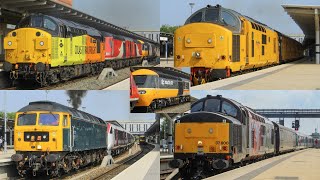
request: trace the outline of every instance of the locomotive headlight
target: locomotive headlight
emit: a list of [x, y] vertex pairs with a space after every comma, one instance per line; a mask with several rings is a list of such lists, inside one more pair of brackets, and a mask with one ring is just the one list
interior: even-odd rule
[[56, 136], [56, 132], [53, 132], [52, 135], [54, 138]]
[[8, 45], [11, 46], [12, 44], [12, 42], [10, 41], [8, 41]]
[[29, 139], [30, 137], [30, 135], [27, 135], [26, 138]]
[[21, 132], [20, 132], [17, 133], [19, 138], [21, 136]]
[[46, 139], [48, 137], [45, 135], [43, 135], [43, 139]]
[[39, 44], [41, 45], [39, 46], [41, 46], [45, 45], [44, 44], [43, 40], [42, 42], [41, 40]]
[[189, 38], [185, 41], [189, 44], [191, 43], [191, 40]]
[[202, 141], [198, 141], [198, 146], [202, 146], [203, 145]]
[[212, 39], [210, 37], [208, 40], [209, 45], [210, 44], [212, 43]]
[[201, 53], [199, 52], [195, 52], [195, 54], [194, 54], [197, 59], [200, 59], [201, 57]]
[[146, 91], [144, 90], [139, 90], [139, 92], [138, 90], [139, 94], [146, 94]]

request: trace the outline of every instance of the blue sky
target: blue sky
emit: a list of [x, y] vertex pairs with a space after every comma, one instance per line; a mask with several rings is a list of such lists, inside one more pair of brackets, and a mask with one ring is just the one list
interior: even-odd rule
[[[78, 110], [83, 110], [82, 107], [86, 107], [84, 111], [101, 118], [104, 120], [116, 120], [120, 121], [137, 120], [154, 120], [154, 114], [130, 114], [129, 99], [129, 92], [124, 90], [114, 91], [98, 91], [87, 91], [86, 95], [83, 99], [82, 104]], [[33, 101], [46, 100], [46, 91], [42, 90], [34, 91], [22, 90], [24, 91], [6, 91], [7, 101], [7, 112], [15, 112], [29, 103]], [[67, 98], [68, 100], [69, 98], [64, 90], [52, 90], [48, 92], [48, 100], [52, 101], [68, 106]], [[4, 107], [4, 91], [0, 91], [0, 111], [3, 111]]]
[[281, 5], [284, 4], [292, 4], [315, 5], [320, 5], [320, 0], [269, 0], [265, 1], [259, 0], [172, 0], [161, 0], [160, 5], [160, 24], [179, 25], [183, 25], [185, 21], [190, 15], [190, 8], [189, 3], [192, 2], [196, 4], [193, 9], [193, 13], [194, 12], [199, 9], [204, 7], [209, 4], [214, 5], [219, 4], [227, 8], [232, 9], [243, 14], [251, 17], [261, 22], [266, 24], [272, 28], [276, 29], [283, 33], [288, 34], [302, 34], [302, 31], [300, 29], [291, 18], [284, 10]]
[[[244, 105], [254, 109], [272, 108], [276, 109], [277, 108], [303, 108], [307, 109], [308, 108], [312, 109], [316, 108], [320, 109], [320, 91], [284, 91], [276, 90], [272, 91], [252, 90], [225, 90], [219, 91], [214, 90], [210, 91], [192, 91], [191, 95], [199, 99], [204, 97], [209, 94], [214, 95], [221, 95], [224, 97], [232, 99]], [[299, 131], [309, 134], [311, 134], [318, 125], [320, 128], [320, 119], [300, 119], [300, 127]], [[290, 127], [291, 129], [291, 124], [294, 119], [285, 119], [285, 126]], [[273, 119], [274, 121], [278, 121], [278, 119]]]
[[160, 0], [73, 0], [73, 8], [77, 9], [91, 15], [99, 18], [116, 25], [122, 27], [126, 27], [132, 30], [159, 31], [160, 27], [160, 7], [159, 9]]

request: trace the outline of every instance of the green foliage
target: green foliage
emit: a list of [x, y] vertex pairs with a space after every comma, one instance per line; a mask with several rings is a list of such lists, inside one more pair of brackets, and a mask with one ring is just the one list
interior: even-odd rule
[[[161, 119], [163, 120], [160, 126], [160, 139], [165, 139], [163, 138], [167, 139], [168, 134], [169, 130], [169, 126], [170, 120], [164, 117]], [[172, 125], [172, 133], [174, 129]]]
[[[15, 112], [10, 112], [8, 113], [7, 114], [7, 118], [10, 119], [14, 120], [15, 116]], [[0, 112], [0, 118], [4, 118], [4, 112]]]
[[181, 26], [174, 26], [166, 25], [162, 25], [160, 29], [160, 32], [169, 33], [174, 34], [175, 30]]

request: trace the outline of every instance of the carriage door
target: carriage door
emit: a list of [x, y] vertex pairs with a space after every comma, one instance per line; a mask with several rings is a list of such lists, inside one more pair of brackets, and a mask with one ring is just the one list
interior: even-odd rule
[[69, 151], [70, 145], [70, 115], [66, 114], [63, 114], [62, 119], [63, 135], [62, 134], [63, 138], [63, 150], [65, 151]]
[[[126, 41], [123, 41], [123, 57], [121, 58], [126, 58], [126, 50], [127, 52], [126, 47]], [[121, 53], [121, 52], [120, 51], [120, 53]]]
[[182, 80], [183, 79], [178, 79], [178, 95], [181, 96], [183, 95], [184, 84]]

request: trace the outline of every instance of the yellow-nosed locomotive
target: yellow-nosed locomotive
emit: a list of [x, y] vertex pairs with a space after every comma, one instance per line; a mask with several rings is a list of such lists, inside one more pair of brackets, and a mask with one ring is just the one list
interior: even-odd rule
[[179, 28], [175, 31], [174, 42], [174, 61], [175, 67], [192, 67], [192, 76], [194, 85], [222, 78], [230, 77], [231, 74], [244, 71], [250, 69], [258, 69], [264, 67], [294, 60], [303, 57], [303, 52], [302, 45], [298, 42], [271, 28], [266, 25], [251, 18], [243, 15], [233, 10], [224, 8], [219, 5], [215, 6], [208, 6], [199, 10], [190, 16], [186, 21], [185, 25]]
[[191, 113], [181, 117], [175, 121], [174, 128], [174, 160], [170, 161], [170, 166], [174, 168], [178, 168], [181, 175], [187, 179], [202, 179], [215, 172], [241, 164], [279, 154], [313, 146], [313, 140], [311, 136], [304, 135], [274, 122], [258, 114], [253, 110], [233, 100], [219, 96], [208, 96], [203, 98], [192, 104]]
[[158, 108], [164, 107], [175, 104], [186, 102], [190, 100], [190, 96], [189, 91], [190, 87], [189, 74], [183, 72], [172, 68], [153, 67], [151, 68], [144, 68], [136, 70], [131, 73], [138, 88], [139, 95], [139, 99], [135, 106], [133, 110], [138, 111], [142, 110], [145, 111], [154, 110]]

